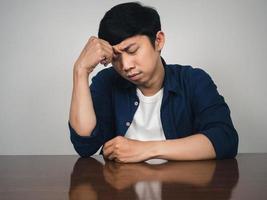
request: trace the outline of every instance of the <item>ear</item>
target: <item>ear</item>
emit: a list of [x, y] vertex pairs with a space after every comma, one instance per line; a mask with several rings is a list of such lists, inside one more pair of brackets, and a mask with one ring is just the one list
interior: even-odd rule
[[155, 50], [160, 51], [161, 51], [164, 45], [165, 41], [165, 36], [164, 32], [160, 31], [158, 31], [156, 35], [155, 44]]

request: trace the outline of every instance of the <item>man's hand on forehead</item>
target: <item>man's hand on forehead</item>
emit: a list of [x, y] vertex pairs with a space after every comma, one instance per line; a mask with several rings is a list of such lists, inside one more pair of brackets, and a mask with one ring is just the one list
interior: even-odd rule
[[110, 63], [114, 61], [118, 58], [118, 55], [122, 53], [122, 52], [118, 46], [118, 45], [111, 46], [110, 44], [111, 48], [112, 46], [112, 52], [113, 50], [112, 56], [109, 60], [105, 55], [103, 58], [101, 62], [100, 63], [104, 65], [105, 66], [106, 66]]
[[[136, 43], [129, 44], [125, 42], [121, 42], [121, 43], [111, 46], [112, 48], [113, 53], [112, 56], [111, 60], [110, 60], [111, 62], [117, 60], [117, 58], [120, 57], [118, 56], [124, 52], [122, 51], [127, 51], [127, 49], [128, 49]], [[103, 65], [107, 66], [109, 62], [108, 61], [107, 57], [104, 57], [102, 61], [101, 60], [101, 64], [105, 64]]]
[[117, 45], [113, 45], [115, 46], [112, 46], [113, 52], [113, 59], [117, 59], [118, 58], [119, 54], [123, 53], [122, 52], [121, 48]]
[[115, 45], [113, 46], [112, 47], [113, 51], [115, 54], [119, 54], [123, 52], [122, 51], [119, 47], [120, 46]]

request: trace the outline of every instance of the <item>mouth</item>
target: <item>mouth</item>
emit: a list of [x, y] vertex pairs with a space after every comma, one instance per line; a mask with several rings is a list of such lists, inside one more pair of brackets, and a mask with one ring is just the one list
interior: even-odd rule
[[140, 71], [139, 73], [131, 74], [132, 75], [127, 75], [128, 78], [132, 80], [136, 80], [140, 77], [138, 77], [141, 73]]

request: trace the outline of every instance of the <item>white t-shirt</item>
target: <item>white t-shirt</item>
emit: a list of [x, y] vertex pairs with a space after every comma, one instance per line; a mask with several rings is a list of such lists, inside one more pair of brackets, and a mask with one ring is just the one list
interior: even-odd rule
[[132, 122], [125, 135], [125, 137], [142, 141], [147, 141], [164, 140], [166, 139], [163, 131], [162, 126], [160, 115], [160, 111], [163, 94], [163, 88], [158, 91], [157, 93], [152, 96], [144, 96], [142, 92], [137, 88], [136, 91], [140, 101], [139, 100], [139, 105], [135, 114]]

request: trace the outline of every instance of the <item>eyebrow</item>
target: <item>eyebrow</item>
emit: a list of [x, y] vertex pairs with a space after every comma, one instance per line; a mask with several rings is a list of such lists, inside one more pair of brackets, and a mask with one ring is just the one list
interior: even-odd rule
[[131, 47], [133, 47], [131, 46], [138, 44], [135, 42], [130, 44], [129, 45], [122, 49], [123, 50], [117, 51], [114, 47], [113, 50], [117, 55], [119, 53], [120, 55], [120, 51], [126, 51]]
[[123, 49], [122, 50], [122, 51], [126, 51], [127, 50], [132, 46], [136, 44], [137, 43], [133, 43], [131, 44], [130, 44], [126, 47]]

